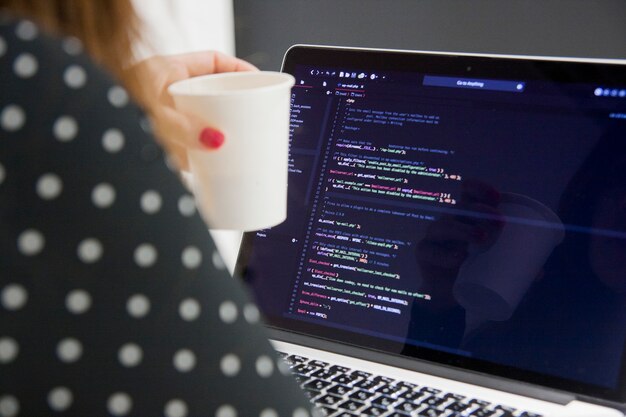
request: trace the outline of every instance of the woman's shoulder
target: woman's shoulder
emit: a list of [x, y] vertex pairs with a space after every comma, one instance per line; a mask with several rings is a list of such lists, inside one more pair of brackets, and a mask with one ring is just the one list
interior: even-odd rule
[[151, 140], [142, 112], [130, 99], [125, 89], [104, 70], [94, 63], [84, 51], [83, 45], [77, 38], [50, 35], [32, 21], [25, 19], [14, 19], [0, 13], [0, 85], [3, 93], [0, 99], [0, 119], [3, 136], [24, 136], [18, 144], [39, 147], [48, 145], [35, 130], [48, 130], [58, 142], [70, 143], [81, 130], [95, 130], [103, 125], [115, 123], [134, 123], [143, 129], [137, 140]]

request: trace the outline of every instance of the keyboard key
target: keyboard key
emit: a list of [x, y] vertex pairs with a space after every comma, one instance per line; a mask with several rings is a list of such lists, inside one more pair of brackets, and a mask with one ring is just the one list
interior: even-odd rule
[[454, 401], [447, 404], [446, 404], [444, 408], [451, 411], [455, 413], [460, 413], [470, 408], [470, 407], [474, 407], [474, 405], [458, 401]]
[[292, 371], [296, 373], [303, 374], [308, 374], [312, 372], [317, 371], [319, 368], [313, 365], [312, 365], [305, 363], [300, 363], [292, 367]]
[[446, 393], [443, 397], [447, 399], [452, 399], [457, 401], [461, 401], [465, 399], [466, 397], [462, 395], [453, 393]]
[[333, 406], [343, 401], [343, 397], [327, 394], [325, 395], [320, 397], [315, 400], [317, 404], [329, 406]]
[[348, 385], [357, 381], [358, 381], [357, 377], [352, 377], [351, 375], [347, 375], [343, 374], [335, 377], [331, 380], [334, 382], [340, 383], [341, 384]]
[[291, 355], [286, 358], [296, 363], [302, 363], [307, 361], [309, 359], [304, 357], [296, 355]]
[[442, 398], [434, 396], [430, 396], [432, 397], [427, 398], [420, 402], [420, 404], [425, 404], [431, 407], [437, 407], [442, 404], [446, 402], [446, 400]]
[[406, 414], [401, 412], [395, 411], [390, 414], [389, 414], [384, 417], [406, 417], [410, 416], [410, 414]]
[[404, 388], [410, 391], [414, 391], [419, 386], [416, 384], [403, 381], [400, 381], [396, 383], [395, 386], [399, 388]]
[[327, 393], [339, 396], [344, 396], [348, 393], [353, 390], [353, 388], [348, 386], [342, 385], [337, 384], [327, 390]]
[[395, 380], [391, 378], [382, 376], [376, 376], [373, 378], [371, 378], [375, 381], [380, 382], [391, 385]]
[[365, 403], [362, 402], [349, 399], [337, 405], [337, 408], [346, 410], [352, 412], [357, 412], [357, 411], [365, 406]]
[[519, 417], [543, 417], [542, 415], [534, 413], [529, 412], [525, 411], [527, 412], [522, 412]]
[[392, 404], [398, 401], [400, 401], [399, 400], [389, 396], [385, 395], [380, 395], [371, 401], [371, 404], [374, 405], [381, 407], [387, 407]]
[[408, 401], [413, 401], [417, 402], [420, 398], [425, 397], [425, 395], [429, 395], [421, 392], [411, 391], [406, 391], [398, 394], [398, 397], [404, 399]]
[[353, 383], [353, 386], [358, 387], [365, 390], [369, 390], [374, 388], [381, 384], [380, 383], [372, 380], [366, 379], [360, 379], [362, 380], [358, 380]]
[[361, 401], [365, 401], [372, 398], [373, 397], [378, 395], [377, 393], [373, 393], [365, 390], [361, 390], [359, 389], [349, 395], [349, 398]]
[[325, 379], [323, 380], [329, 379], [335, 375], [335, 374], [326, 369], [320, 369], [316, 371], [315, 371], [310, 374], [311, 377], [315, 377], [321, 379]]
[[394, 386], [387, 385], [383, 385], [373, 390], [375, 391], [375, 392], [387, 395], [391, 395], [395, 394], [401, 390], [402, 390], [402, 388], [398, 388]]
[[482, 400], [474, 399], [470, 399], [468, 402], [468, 403], [478, 405], [476, 406], [483, 407], [487, 407], [491, 404], [489, 402]]
[[423, 387], [419, 389], [419, 392], [432, 394], [435, 395], [436, 395], [442, 392], [441, 390], [430, 387]]
[[373, 406], [371, 406], [362, 410], [361, 411], [359, 415], [371, 417], [369, 416], [375, 417], [384, 415], [387, 411], [386, 409]]
[[328, 366], [329, 364], [326, 362], [318, 360], [310, 360], [308, 363], [313, 366], [324, 368]]
[[441, 417], [449, 413], [445, 410], [440, 410], [433, 408], [427, 408], [427, 409], [420, 411], [418, 414], [419, 417]]
[[494, 417], [498, 416], [502, 412], [499, 410], [490, 410], [482, 408], [475, 410], [470, 413], [469, 416], [474, 417]]
[[332, 417], [357, 417], [357, 414], [354, 414], [343, 410], [338, 412], [337, 413], [332, 415]]
[[501, 410], [508, 413], [513, 414], [516, 410], [515, 408], [502, 405], [496, 405], [496, 406], [492, 408], [495, 410]]
[[335, 414], [337, 410], [334, 409], [329, 407], [318, 407], [319, 410], [326, 416], [331, 416], [334, 412]]
[[350, 370], [349, 368], [337, 365], [334, 365], [330, 367], [329, 370], [335, 373], [347, 374]]
[[366, 372], [357, 370], [350, 373], [351, 376], [358, 377], [366, 379], [371, 377], [372, 375], [373, 374]]
[[313, 379], [303, 384], [302, 388], [309, 391], [320, 391], [322, 390], [333, 384], [330, 382], [318, 379]]
[[402, 412], [410, 413], [419, 409], [424, 408], [424, 406], [410, 402], [404, 402], [400, 404], [393, 407], [396, 409]]

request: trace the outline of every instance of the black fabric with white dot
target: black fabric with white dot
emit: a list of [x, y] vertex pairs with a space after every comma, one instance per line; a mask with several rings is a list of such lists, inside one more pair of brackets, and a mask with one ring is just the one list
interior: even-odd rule
[[56, 39], [43, 35], [36, 25], [28, 21], [12, 21], [0, 15], [0, 195], [0, 417], [57, 415], [61, 416], [274, 417], [309, 417], [310, 405], [271, 348], [259, 323], [260, 313], [236, 281], [230, 278], [211, 238], [196, 212], [194, 201], [167, 166], [139, 109], [131, 102], [126, 91], [93, 66], [82, 52], [82, 44], [76, 38]]

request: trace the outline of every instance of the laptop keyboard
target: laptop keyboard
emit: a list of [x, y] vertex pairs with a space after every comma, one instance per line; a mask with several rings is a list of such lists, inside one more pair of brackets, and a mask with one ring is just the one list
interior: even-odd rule
[[478, 399], [394, 379], [344, 367], [296, 355], [290, 355], [279, 352], [288, 365], [308, 397], [315, 403], [325, 416], [332, 417], [377, 416], [393, 417], [543, 417], [538, 414], [501, 405]]

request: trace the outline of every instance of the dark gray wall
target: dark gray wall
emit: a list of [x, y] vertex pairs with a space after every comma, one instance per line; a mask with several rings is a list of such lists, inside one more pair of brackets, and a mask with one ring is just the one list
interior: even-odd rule
[[237, 55], [247, 59], [264, 69], [279, 69], [284, 51], [291, 45], [297, 43], [315, 43], [335, 45], [464, 52], [612, 58], [626, 58], [626, 0], [234, 0], [235, 11]]

